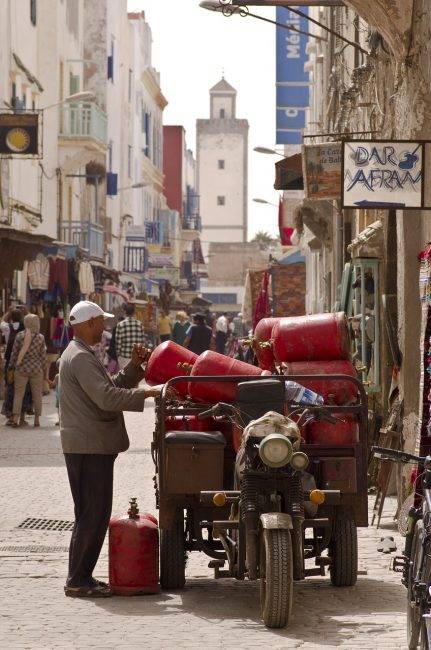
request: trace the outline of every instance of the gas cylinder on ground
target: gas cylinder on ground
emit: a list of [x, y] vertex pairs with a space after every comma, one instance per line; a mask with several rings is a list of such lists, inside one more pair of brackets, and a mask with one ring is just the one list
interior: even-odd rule
[[[356, 402], [358, 390], [355, 384], [348, 380], [338, 379], [333, 381], [329, 376], [322, 380], [303, 379], [299, 378], [296, 381], [307, 388], [322, 396], [325, 404], [342, 405], [348, 405]], [[345, 375], [356, 378], [357, 374], [352, 363], [348, 360], [320, 361], [300, 361], [283, 364], [283, 374], [288, 375]]]
[[[148, 361], [145, 372], [145, 380], [150, 385], [164, 384], [172, 378], [189, 374], [190, 368], [197, 359], [197, 355], [189, 350], [172, 341], [165, 341], [156, 347], [153, 351]], [[181, 397], [185, 397], [187, 390], [187, 382], [179, 382], [175, 386], [175, 390], [179, 393]]]
[[328, 313], [294, 317], [287, 317], [279, 319], [274, 325], [272, 332], [272, 344], [274, 356], [277, 362], [291, 362], [320, 360], [320, 361], [348, 359], [350, 354], [350, 338], [348, 324], [344, 312]]
[[344, 415], [342, 416], [333, 414], [338, 421], [337, 423], [333, 423], [321, 421], [314, 421], [307, 425], [305, 437], [307, 442], [311, 444], [316, 444], [332, 446], [353, 444], [359, 442], [359, 427], [356, 418], [352, 415]]
[[109, 525], [109, 584], [116, 595], [129, 596], [146, 593], [150, 594], [158, 592], [159, 542], [159, 537], [157, 521], [150, 513], [140, 514], [136, 499], [132, 497], [127, 515], [112, 518]]
[[270, 343], [272, 336], [272, 331], [275, 324], [281, 318], [264, 318], [259, 321], [254, 330], [252, 344], [259, 363], [259, 367], [265, 370], [271, 371], [275, 371], [275, 361], [273, 349]]
[[[191, 371], [190, 376], [226, 376], [233, 375], [252, 376], [259, 376], [266, 373], [262, 369], [252, 365], [212, 351], [206, 351], [197, 358]], [[210, 403], [216, 403], [220, 401], [227, 402], [233, 402], [236, 397], [236, 382], [215, 382], [210, 383], [198, 382], [190, 382], [188, 392], [193, 399]]]

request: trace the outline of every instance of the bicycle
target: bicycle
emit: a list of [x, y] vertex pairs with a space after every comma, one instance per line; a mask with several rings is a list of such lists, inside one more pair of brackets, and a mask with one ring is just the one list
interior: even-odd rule
[[403, 573], [402, 584], [407, 588], [407, 641], [409, 650], [417, 649], [419, 642], [421, 649], [427, 650], [431, 649], [431, 456], [422, 457], [402, 451], [373, 446], [372, 450], [375, 456], [383, 460], [392, 460], [396, 462], [418, 464], [419, 472], [414, 484], [420, 484], [420, 491], [414, 494], [422, 498], [422, 503], [418, 507], [414, 506], [409, 510], [405, 547], [403, 555], [395, 557], [393, 561], [393, 570]]

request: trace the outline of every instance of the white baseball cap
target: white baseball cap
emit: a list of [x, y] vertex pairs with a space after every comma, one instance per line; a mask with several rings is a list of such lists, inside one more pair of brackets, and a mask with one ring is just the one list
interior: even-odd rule
[[110, 318], [114, 318], [113, 314], [104, 312], [102, 308], [94, 302], [88, 301], [81, 301], [74, 305], [70, 312], [69, 321], [71, 325], [80, 324], [86, 322], [92, 318], [96, 318], [102, 316], [107, 319]]

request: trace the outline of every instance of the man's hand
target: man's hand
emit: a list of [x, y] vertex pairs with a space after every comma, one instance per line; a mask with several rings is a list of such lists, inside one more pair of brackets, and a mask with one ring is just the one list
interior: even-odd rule
[[[146, 398], [151, 397], [157, 398], [161, 396], [161, 393], [164, 386], [162, 383], [161, 385], [157, 385], [146, 389]], [[169, 387], [166, 393], [166, 397], [172, 399], [178, 399], [178, 394], [173, 388]]]
[[141, 365], [147, 362], [151, 354], [151, 350], [140, 344], [134, 344], [132, 351], [131, 360], [132, 364], [138, 367], [143, 366]]

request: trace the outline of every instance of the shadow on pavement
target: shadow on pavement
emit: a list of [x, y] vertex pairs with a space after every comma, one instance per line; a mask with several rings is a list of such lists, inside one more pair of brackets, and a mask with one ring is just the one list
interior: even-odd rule
[[[384, 623], [378, 621], [379, 614], [405, 615], [405, 593], [400, 585], [362, 577], [354, 588], [333, 588], [328, 580], [312, 580], [295, 585], [293, 616], [290, 626], [282, 630], [267, 630], [272, 634], [285, 638], [293, 638], [311, 641], [318, 639], [321, 646], [332, 647], [344, 639], [363, 634], [383, 634], [387, 629]], [[189, 579], [185, 590], [149, 596], [126, 598], [114, 597], [110, 599], [94, 601], [95, 605], [114, 615], [123, 616], [172, 616], [188, 614], [208, 622], [219, 623], [224, 620], [236, 620], [239, 627], [265, 631], [259, 615], [259, 586], [255, 583], [226, 580], [218, 582], [206, 579]]]

